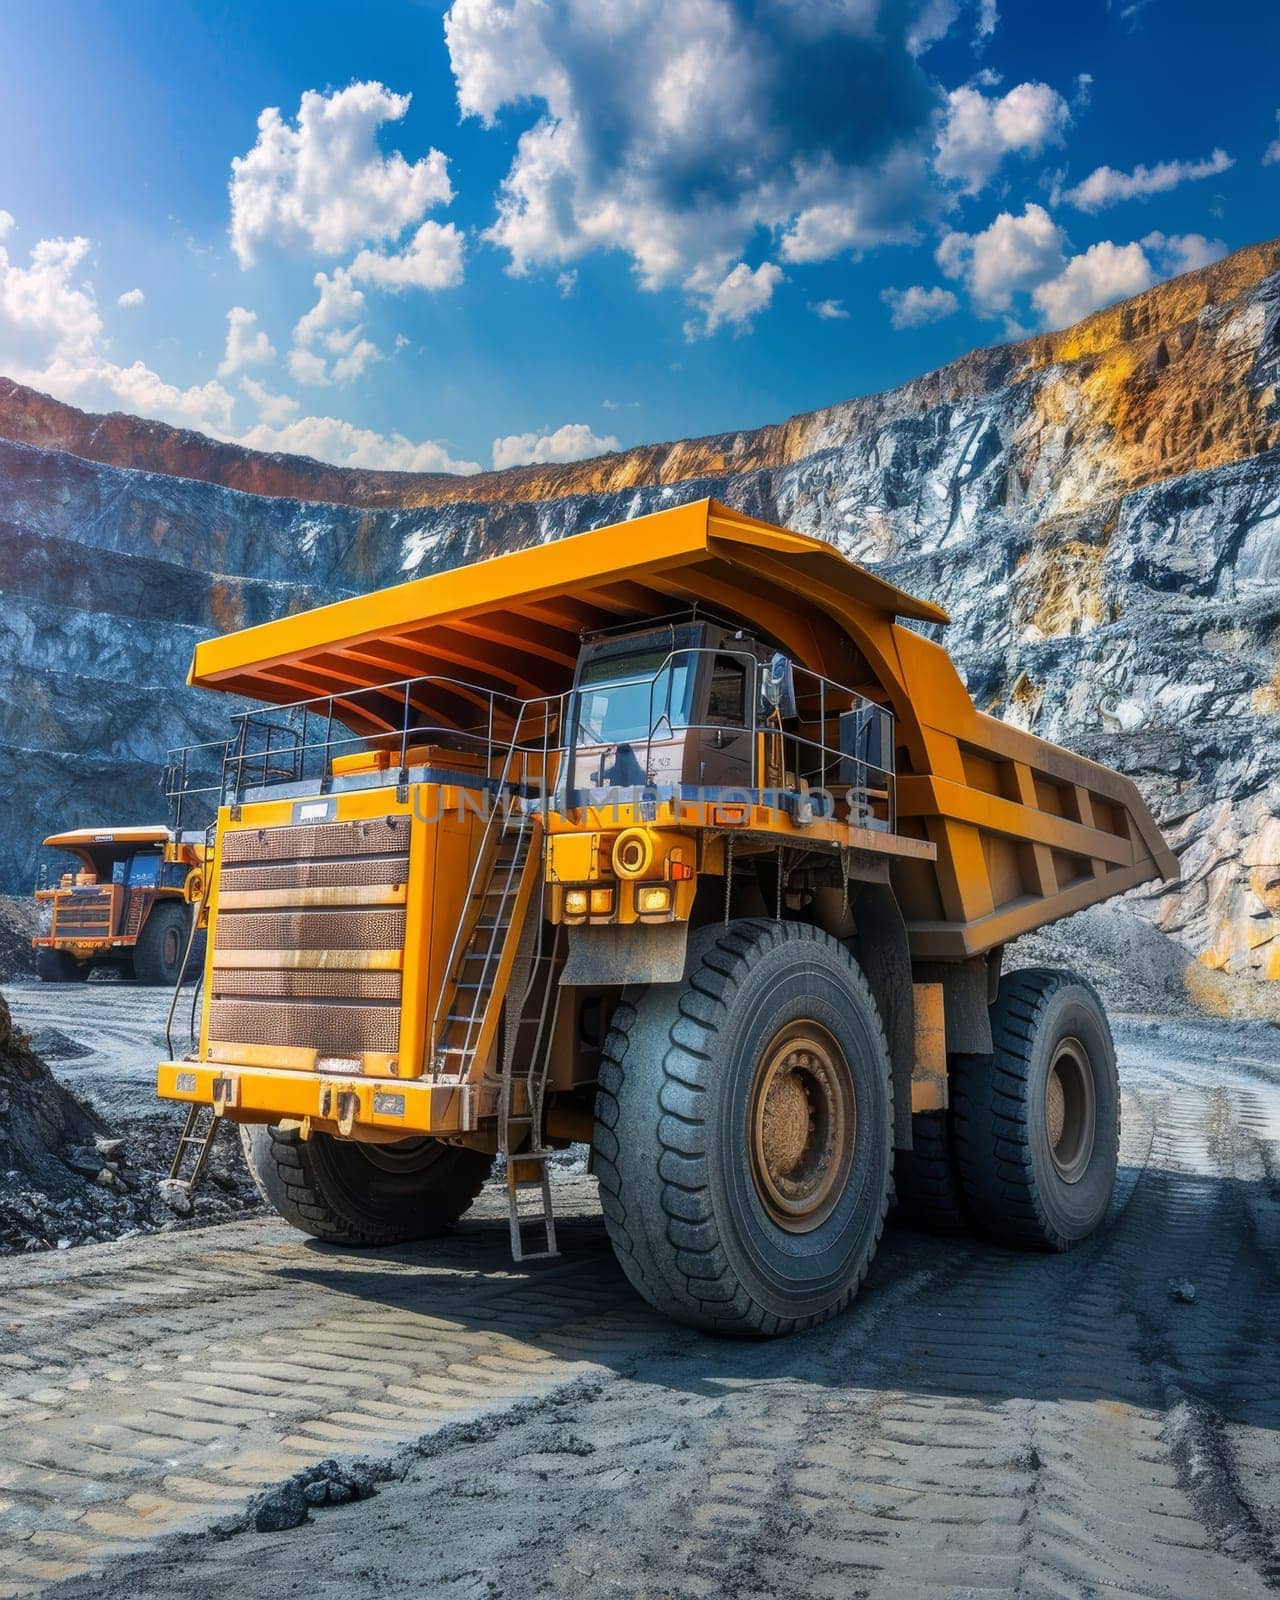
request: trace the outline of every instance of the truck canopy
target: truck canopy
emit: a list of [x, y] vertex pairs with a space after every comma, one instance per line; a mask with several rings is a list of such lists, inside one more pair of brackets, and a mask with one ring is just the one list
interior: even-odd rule
[[847, 613], [889, 621], [898, 616], [936, 624], [948, 620], [943, 609], [907, 594], [843, 557], [831, 546], [704, 500], [532, 548], [512, 552], [201, 643], [196, 649], [188, 682], [279, 703], [429, 674], [457, 674], [478, 685], [529, 698], [560, 693], [569, 687], [583, 632], [671, 614], [694, 604], [749, 625], [788, 648], [807, 666], [848, 665], [849, 650], [839, 633]]
[[[278, 704], [335, 696], [333, 715], [361, 731], [397, 728], [407, 712], [455, 724], [475, 714], [475, 701], [437, 680], [447, 678], [527, 700], [568, 690], [584, 633], [685, 612], [693, 605], [749, 627], [809, 668], [888, 706], [896, 716], [898, 831], [934, 843], [938, 860], [895, 865], [894, 884], [917, 958], [961, 960], [1151, 878], [1176, 876], [1177, 866], [1136, 787], [1129, 779], [977, 710], [945, 649], [905, 623], [943, 624], [947, 613], [850, 562], [831, 546], [730, 509], [705, 499], [533, 548], [502, 555], [204, 642], [197, 646], [188, 682]], [[434, 677], [391, 694], [379, 700], [378, 685]]]
[[46, 848], [75, 850], [95, 846], [121, 846], [132, 848], [149, 845], [165, 845], [174, 837], [166, 826], [158, 824], [135, 826], [75, 829], [49, 836], [43, 841]]

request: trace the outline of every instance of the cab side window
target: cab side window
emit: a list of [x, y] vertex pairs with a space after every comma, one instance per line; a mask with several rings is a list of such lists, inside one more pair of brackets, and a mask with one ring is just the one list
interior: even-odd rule
[[707, 715], [708, 722], [714, 725], [741, 728], [746, 727], [746, 667], [744, 662], [731, 657], [717, 656], [713, 663]]

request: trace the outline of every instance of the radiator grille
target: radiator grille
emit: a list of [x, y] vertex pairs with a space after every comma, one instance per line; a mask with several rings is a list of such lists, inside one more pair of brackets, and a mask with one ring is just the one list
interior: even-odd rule
[[222, 886], [225, 890], [241, 891], [274, 889], [359, 887], [403, 883], [407, 875], [408, 859], [406, 854], [329, 861], [229, 866], [224, 862]]
[[215, 968], [212, 990], [215, 999], [234, 997], [248, 998], [315, 999], [399, 1001], [402, 975], [397, 971], [359, 971], [335, 969], [292, 969], [275, 971], [253, 968]]
[[[399, 1048], [402, 979], [400, 971], [314, 966], [268, 968], [238, 964], [250, 952], [316, 953], [403, 950], [406, 914], [402, 907], [343, 906], [219, 909], [215, 922], [208, 1039], [217, 1043], [309, 1049], [322, 1055], [353, 1056], [367, 1052], [394, 1054]], [[409, 818], [402, 818], [228, 831], [221, 841], [219, 892], [328, 889], [342, 899], [341, 891], [404, 883], [408, 875]]]
[[362, 951], [401, 948], [404, 940], [405, 910], [354, 908], [347, 910], [298, 910], [286, 909], [224, 913], [219, 916], [217, 945], [220, 951], [269, 950], [327, 950]]
[[80, 892], [59, 897], [55, 900], [52, 936], [56, 938], [75, 939], [109, 938], [112, 933], [112, 895], [109, 889], [104, 888], [96, 891]]
[[355, 1055], [366, 1051], [394, 1053], [399, 1045], [400, 1004], [372, 1005], [325, 1003], [216, 1000], [210, 1007], [210, 1035], [215, 1039], [249, 1045], [299, 1044], [325, 1055]]
[[409, 818], [381, 819], [236, 831], [223, 836], [222, 861], [224, 865], [291, 860], [308, 862], [320, 858], [347, 858], [386, 854], [404, 855], [408, 846]]

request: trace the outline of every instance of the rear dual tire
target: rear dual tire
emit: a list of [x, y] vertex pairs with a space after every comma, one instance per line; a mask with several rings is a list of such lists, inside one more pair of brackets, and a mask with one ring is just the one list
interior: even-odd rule
[[428, 1138], [383, 1145], [366, 1144], [315, 1132], [305, 1141], [296, 1127], [241, 1125], [241, 1140], [247, 1165], [263, 1198], [290, 1224], [317, 1239], [356, 1247], [396, 1244], [440, 1235], [472, 1205], [490, 1172], [493, 1157], [470, 1149], [449, 1146]]
[[684, 982], [652, 987], [617, 1006], [605, 1045], [597, 1098], [594, 1157], [608, 1233], [623, 1270], [639, 1293], [658, 1310], [697, 1328], [737, 1335], [778, 1335], [814, 1325], [846, 1307], [866, 1275], [881, 1235], [891, 1179], [892, 1085], [888, 1051], [877, 1008], [859, 968], [839, 942], [808, 925], [747, 920], [692, 933]]
[[981, 1230], [1004, 1242], [1026, 1248], [1061, 1251], [1078, 1245], [1102, 1224], [1111, 1203], [1118, 1163], [1120, 1104], [1114, 1045], [1103, 1007], [1091, 984], [1072, 973], [1049, 969], [1032, 969], [1005, 975], [991, 1013], [993, 1054], [958, 1058], [953, 1076], [952, 1128], [957, 1172], [965, 1210]]

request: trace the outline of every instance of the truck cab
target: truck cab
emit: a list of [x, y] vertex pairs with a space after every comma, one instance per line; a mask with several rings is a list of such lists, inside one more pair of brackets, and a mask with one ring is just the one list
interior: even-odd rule
[[173, 985], [182, 970], [190, 929], [189, 897], [199, 898], [205, 855], [203, 835], [180, 835], [160, 826], [72, 830], [47, 837], [43, 847], [60, 855], [62, 866], [44, 867], [34, 895], [40, 912], [40, 931], [33, 940], [39, 977], [46, 982], [83, 982], [96, 967], [113, 967], [143, 983]]

